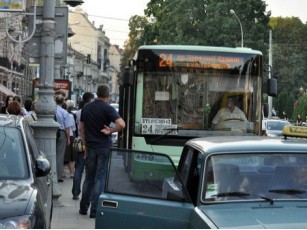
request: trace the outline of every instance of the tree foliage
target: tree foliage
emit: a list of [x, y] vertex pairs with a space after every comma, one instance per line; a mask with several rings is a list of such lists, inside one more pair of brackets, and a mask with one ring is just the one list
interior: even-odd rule
[[130, 32], [129, 39], [125, 45], [125, 50], [121, 65], [122, 69], [134, 55], [138, 47], [145, 44], [181, 44], [215, 46], [236, 47], [241, 46], [241, 31], [238, 19], [230, 13], [230, 9], [234, 10], [236, 15], [242, 24], [243, 32], [244, 46], [262, 51], [264, 58], [264, 63], [268, 63], [269, 34], [269, 30], [272, 30], [273, 36], [273, 44], [272, 48], [273, 52], [273, 77], [277, 77], [278, 83], [278, 97], [273, 99], [275, 109], [282, 112], [284, 109], [291, 118], [293, 107], [293, 103], [299, 96], [298, 88], [302, 87], [307, 90], [306, 74], [307, 70], [306, 62], [307, 58], [307, 25], [302, 23], [300, 19], [296, 17], [289, 18], [271, 17], [271, 12], [266, 10], [266, 5], [264, 1], [258, 0], [151, 0], [144, 11], [145, 17], [135, 16], [131, 17], [129, 24]]
[[[289, 97], [293, 97], [293, 103], [300, 95], [299, 90], [300, 86], [306, 89], [307, 85], [305, 79], [306, 79], [307, 65], [306, 66], [307, 52], [306, 46], [307, 40], [307, 27], [305, 23], [304, 25], [298, 17], [285, 18], [277, 17], [275, 18], [271, 18], [269, 25], [271, 26], [273, 33], [273, 73], [278, 81], [278, 93], [286, 98]], [[293, 117], [292, 113], [294, 104], [292, 103], [291, 114], [289, 110], [288, 113], [289, 117]], [[282, 110], [281, 103], [276, 104], [278, 110]]]
[[266, 42], [268, 35], [268, 25], [270, 17], [270, 12], [266, 12], [266, 4], [261, 0], [246, 0], [242, 1], [232, 0], [151, 0], [144, 11], [146, 17], [134, 16], [130, 19], [129, 26], [130, 30], [129, 39], [125, 46], [125, 56], [123, 59], [122, 67], [128, 62], [126, 58], [136, 51], [139, 46], [143, 44], [181, 44], [236, 47], [241, 45], [241, 32], [240, 25], [236, 17], [229, 12], [232, 8], [240, 20], [243, 30], [244, 46], [259, 50], [266, 53], [267, 49]]

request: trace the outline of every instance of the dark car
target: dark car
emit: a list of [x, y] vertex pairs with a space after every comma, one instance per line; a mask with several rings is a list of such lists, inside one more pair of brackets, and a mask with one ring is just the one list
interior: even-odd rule
[[50, 228], [52, 215], [52, 189], [51, 166], [45, 155], [39, 150], [33, 137], [33, 131], [24, 118], [18, 116], [6, 115], [0, 115], [0, 228], [8, 228], [12, 229], [25, 228]]

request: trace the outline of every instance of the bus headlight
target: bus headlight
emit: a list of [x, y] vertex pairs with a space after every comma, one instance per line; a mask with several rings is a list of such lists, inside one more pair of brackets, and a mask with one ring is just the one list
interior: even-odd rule
[[147, 161], [154, 161], [155, 159], [153, 155], [147, 154], [136, 154], [135, 157], [136, 160]]

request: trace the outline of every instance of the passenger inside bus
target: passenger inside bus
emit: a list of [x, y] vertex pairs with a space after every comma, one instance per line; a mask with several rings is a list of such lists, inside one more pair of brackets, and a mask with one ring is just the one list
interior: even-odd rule
[[233, 98], [228, 96], [227, 101], [227, 106], [220, 109], [215, 116], [212, 121], [212, 128], [216, 130], [217, 129], [244, 129], [245, 127], [245, 122], [247, 122], [247, 120], [246, 116], [242, 110], [236, 106]]

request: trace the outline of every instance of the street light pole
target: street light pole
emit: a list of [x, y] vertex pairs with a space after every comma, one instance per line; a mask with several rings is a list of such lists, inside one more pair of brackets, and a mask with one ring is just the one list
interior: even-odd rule
[[230, 13], [235, 16], [238, 21], [240, 25], [241, 33], [241, 47], [244, 47], [244, 43], [243, 32], [243, 28], [240, 20], [233, 9], [232, 10], [231, 8]]
[[51, 165], [51, 170], [53, 185], [53, 196], [57, 199], [62, 195], [57, 181], [56, 160], [56, 132], [59, 126], [59, 124], [54, 120], [54, 116], [56, 108], [56, 105], [53, 97], [54, 93], [54, 78], [55, 56], [55, 37], [56, 33], [55, 28], [55, 14], [56, 0], [44, 1], [43, 9], [42, 28], [40, 62], [40, 77], [38, 86], [39, 90], [38, 93], [39, 97], [37, 102], [35, 104], [35, 110], [38, 120], [31, 125], [34, 130], [34, 135], [39, 147], [46, 155]]

